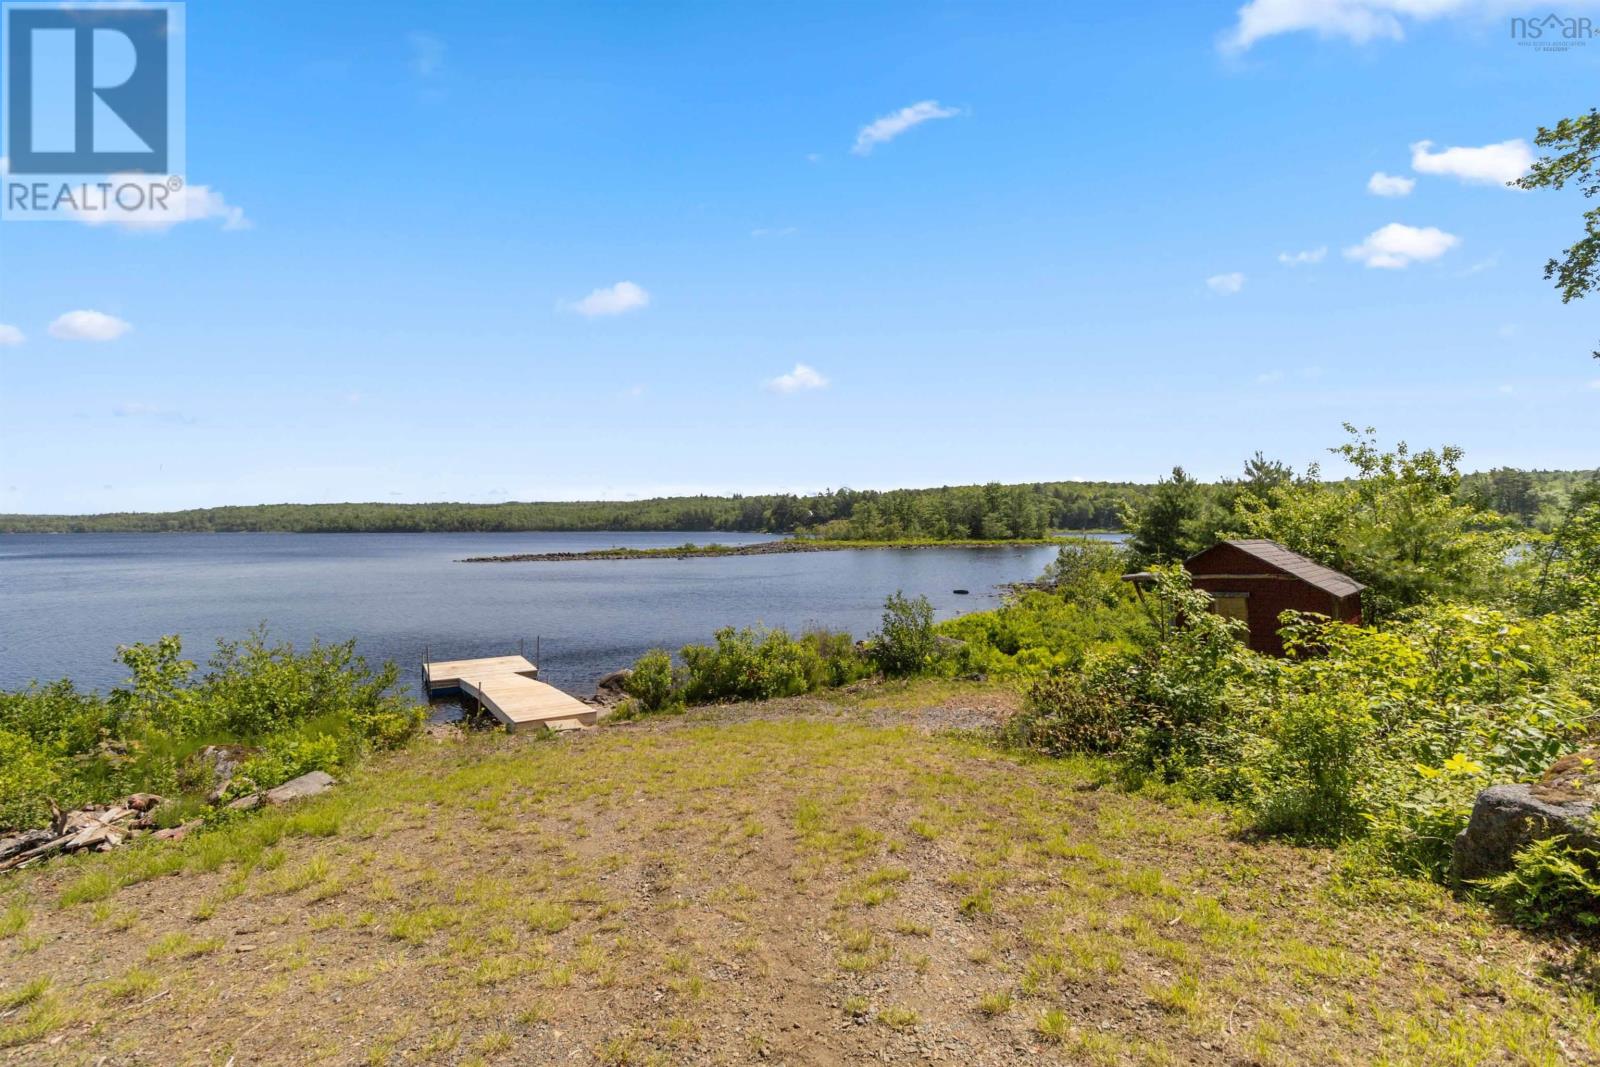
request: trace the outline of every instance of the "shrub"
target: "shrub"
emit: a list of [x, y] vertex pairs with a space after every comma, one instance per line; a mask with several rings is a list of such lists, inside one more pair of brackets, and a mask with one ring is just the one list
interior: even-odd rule
[[881, 630], [872, 644], [872, 657], [884, 674], [890, 676], [905, 676], [923, 672], [933, 666], [937, 647], [933, 621], [933, 607], [924, 595], [908, 599], [900, 591], [886, 598]]
[[51, 815], [48, 797], [56, 791], [61, 777], [57, 762], [47, 750], [23, 734], [7, 730], [0, 730], [0, 828], [32, 826], [46, 822]]
[[810, 689], [810, 678], [821, 672], [816, 649], [795, 641], [786, 631], [727, 627], [716, 631], [713, 646], [689, 645], [680, 650], [688, 672], [684, 695], [690, 703], [760, 700], [800, 694]]
[[992, 677], [1028, 679], [1055, 671], [1067, 671], [1082, 667], [1091, 654], [1134, 647], [1133, 638], [1146, 624], [1125, 582], [1118, 598], [1111, 602], [1076, 600], [1063, 591], [1029, 590], [1013, 597], [994, 611], [973, 613], [938, 623], [937, 634], [963, 641], [960, 668], [966, 672], [981, 673]]
[[63, 680], [44, 686], [30, 686], [27, 690], [0, 693], [0, 728], [24, 735], [41, 744], [47, 744], [66, 756], [90, 751], [107, 736], [112, 726], [112, 716], [103, 699], [97, 695], [78, 691], [70, 681]]
[[1181, 566], [1156, 567], [1156, 580], [1147, 601], [1156, 617], [1156, 627], [1144, 634], [1137, 651], [1112, 660], [1105, 668], [1127, 701], [1128, 743], [1124, 751], [1124, 764], [1137, 774], [1154, 773], [1170, 783], [1192, 777], [1191, 785], [1226, 797], [1233, 792], [1231, 772], [1237, 765], [1238, 715], [1229, 690], [1251, 671], [1253, 656], [1237, 641], [1244, 624], [1210, 613], [1207, 594], [1194, 590]]
[[1108, 679], [1094, 680], [1078, 672], [1054, 671], [1033, 681], [1027, 690], [1024, 710], [1008, 724], [1008, 740], [1012, 743], [1034, 748], [1055, 755], [1080, 752], [1111, 753], [1120, 751], [1126, 735], [1124, 716], [1127, 705], [1126, 694], [1113, 691]]
[[[865, 676], [870, 668], [848, 633], [812, 630], [796, 638], [781, 629], [727, 628], [716, 631], [713, 645], [687, 645], [680, 650], [684, 665], [678, 698], [693, 703], [758, 700], [797, 695], [822, 688], [841, 685]], [[659, 676], [660, 664], [651, 667]]]
[[308, 736], [276, 735], [267, 740], [261, 753], [248, 759], [238, 767], [227, 791], [229, 797], [272, 788], [301, 775], [317, 770], [333, 773], [343, 762], [339, 737], [326, 734], [317, 734]]
[[1516, 854], [1513, 868], [1501, 875], [1482, 880], [1479, 884], [1486, 897], [1503, 910], [1519, 925], [1534, 927], [1560, 923], [1569, 923], [1590, 927], [1600, 924], [1600, 879], [1595, 876], [1596, 863], [1600, 856], [1591, 850], [1571, 847], [1564, 839], [1548, 838], [1531, 844]]
[[662, 649], [652, 649], [635, 661], [630, 675], [624, 685], [624, 690], [638, 705], [640, 710], [649, 712], [660, 711], [677, 702], [677, 682], [670, 654]]
[[247, 774], [265, 788], [312, 769], [333, 769], [372, 749], [404, 745], [420, 728], [426, 711], [389, 692], [398, 674], [392, 664], [375, 671], [354, 653], [353, 642], [330, 645], [314, 642], [302, 653], [287, 644], [269, 645], [262, 630], [239, 642], [220, 642], [204, 676], [197, 678], [175, 635], [118, 649], [130, 678], [107, 696], [81, 693], [66, 681], [0, 694], [0, 829], [41, 823], [47, 815], [46, 790], [65, 808], [104, 801], [133, 792], [155, 792], [174, 799], [183, 794], [201, 795], [209, 785], [181, 772], [187, 758], [207, 743], [245, 743], [263, 750]]
[[1254, 801], [1258, 826], [1264, 830], [1317, 840], [1335, 840], [1360, 832], [1368, 803], [1375, 724], [1358, 692], [1327, 690], [1296, 695], [1266, 720], [1263, 729], [1265, 743], [1253, 757], [1259, 783]]
[[830, 631], [820, 627], [804, 632], [798, 640], [815, 652], [815, 660], [807, 660], [817, 668], [808, 680], [812, 689], [840, 687], [859, 680], [871, 673], [871, 663], [863, 653], [850, 633], [842, 631]]

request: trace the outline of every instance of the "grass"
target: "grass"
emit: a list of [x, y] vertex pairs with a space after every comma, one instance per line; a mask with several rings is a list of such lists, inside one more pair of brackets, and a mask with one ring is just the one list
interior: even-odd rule
[[27, 907], [18, 902], [7, 907], [0, 915], [0, 939], [10, 938], [21, 932], [27, 925], [31, 914]]
[[895, 714], [992, 695], [976, 683], [894, 683], [805, 701], [609, 728], [551, 743], [491, 733], [378, 758], [325, 798], [263, 813], [173, 845], [145, 844], [9, 875], [0, 923], [0, 1043], [18, 1063], [116, 1062], [140, 1049], [171, 1063], [252, 1062], [773, 1062], [903, 1060], [917, 1041], [991, 1042], [989, 1059], [1045, 1055], [1074, 1063], [1600, 1063], [1600, 1013], [1589, 993], [1597, 966], [1575, 946], [1531, 939], [1419, 882], [1363, 889], [1341, 881], [1337, 855], [1239, 839], [1222, 809], [1107, 788], [1101, 766], [1008, 754], [976, 739], [892, 726]]

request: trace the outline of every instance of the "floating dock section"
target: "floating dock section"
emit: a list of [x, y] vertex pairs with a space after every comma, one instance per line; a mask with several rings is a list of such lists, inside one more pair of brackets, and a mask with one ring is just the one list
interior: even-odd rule
[[555, 731], [580, 729], [593, 726], [597, 717], [597, 709], [537, 679], [538, 668], [521, 655], [422, 663], [423, 686], [427, 695], [457, 692], [472, 699], [510, 729], [531, 725], [542, 726]]

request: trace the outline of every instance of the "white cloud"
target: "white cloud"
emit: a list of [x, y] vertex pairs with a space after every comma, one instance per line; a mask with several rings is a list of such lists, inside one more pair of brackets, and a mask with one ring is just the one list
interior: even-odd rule
[[1533, 164], [1534, 156], [1527, 143], [1520, 138], [1478, 147], [1450, 147], [1438, 152], [1432, 152], [1432, 142], [1425, 140], [1411, 144], [1413, 169], [1419, 173], [1452, 176], [1466, 182], [1489, 184], [1504, 184], [1523, 176]]
[[924, 100], [879, 118], [861, 129], [858, 134], [852, 150], [853, 154], [864, 155], [870, 153], [875, 145], [888, 142], [916, 126], [931, 120], [950, 118], [961, 114], [960, 109], [943, 107], [933, 100]]
[[103, 342], [115, 340], [132, 329], [131, 325], [120, 318], [94, 310], [75, 310], [61, 315], [50, 324], [47, 331], [55, 338], [65, 340]]
[[1405, 33], [1394, 9], [1399, 4], [1393, 0], [1250, 0], [1237, 11], [1237, 24], [1222, 40], [1223, 51], [1242, 52], [1261, 40], [1277, 35], [1310, 30], [1323, 37], [1342, 37], [1359, 44], [1380, 38], [1400, 40]]
[[1219, 42], [1223, 52], [1238, 53], [1269, 37], [1296, 32], [1313, 32], [1324, 38], [1342, 38], [1358, 45], [1377, 40], [1403, 41], [1408, 24], [1448, 17], [1501, 15], [1512, 9], [1548, 9], [1538, 0], [1249, 0], [1237, 11], [1237, 23]]
[[1239, 271], [1215, 275], [1207, 278], [1206, 283], [1212, 292], [1221, 295], [1233, 295], [1241, 291], [1245, 283], [1245, 275]]
[[21, 345], [25, 340], [25, 336], [16, 326], [0, 323], [0, 347]]
[[572, 305], [573, 310], [587, 317], [596, 317], [616, 315], [643, 308], [649, 304], [650, 296], [646, 290], [631, 281], [621, 281], [612, 286], [595, 289], [587, 296]]
[[1588, 388], [1596, 390], [1600, 390], [1600, 378], [1591, 380], [1588, 384]]
[[1284, 377], [1284, 373], [1280, 370], [1274, 370], [1258, 374], [1255, 379], [1256, 383], [1261, 384], [1272, 384], [1281, 381]]
[[809, 365], [802, 363], [797, 363], [792, 371], [769, 380], [765, 386], [768, 390], [783, 393], [792, 393], [800, 391], [825, 388], [830, 381]]
[[779, 238], [791, 236], [798, 232], [797, 227], [792, 226], [780, 227], [756, 228], [751, 231], [751, 237], [759, 239], [766, 238]]
[[9, 174], [9, 156], [0, 156], [0, 176]]
[[442, 69], [446, 49], [443, 41], [433, 35], [421, 32], [412, 32], [406, 37], [411, 53], [411, 68], [418, 77], [430, 78]]
[[1391, 223], [1373, 232], [1359, 245], [1345, 249], [1345, 256], [1363, 262], [1368, 268], [1401, 269], [1414, 262], [1436, 259], [1458, 244], [1460, 239], [1435, 227], [1418, 228], [1398, 223]]
[[1377, 171], [1368, 179], [1367, 190], [1374, 195], [1384, 197], [1403, 197], [1409, 195], [1415, 187], [1415, 179], [1399, 176], [1390, 175], [1382, 171]]
[[[247, 230], [253, 225], [240, 207], [228, 203], [220, 192], [206, 185], [187, 185], [168, 195], [168, 211], [142, 207], [132, 210], [123, 210], [113, 205], [107, 210], [80, 210], [75, 213], [76, 220], [91, 226], [115, 225], [125, 230], [140, 232], [162, 232], [180, 223], [220, 220], [223, 230]], [[85, 202], [94, 202], [93, 197], [85, 197]]]
[[1277, 258], [1280, 263], [1291, 267], [1319, 263], [1325, 258], [1327, 251], [1326, 245], [1315, 248], [1292, 253], [1288, 252], [1280, 252]]

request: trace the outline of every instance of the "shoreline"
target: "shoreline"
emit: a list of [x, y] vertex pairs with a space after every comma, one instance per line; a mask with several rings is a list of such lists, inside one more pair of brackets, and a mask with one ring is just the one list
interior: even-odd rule
[[616, 548], [569, 552], [525, 553], [469, 557], [456, 562], [473, 563], [566, 562], [653, 559], [683, 559], [871, 549], [876, 550], [910, 550], [952, 548], [1048, 547], [1074, 543], [1082, 539], [1079, 535], [1033, 539], [982, 540], [919, 540], [885, 541], [783, 539], [743, 545], [693, 544], [647, 549]]

